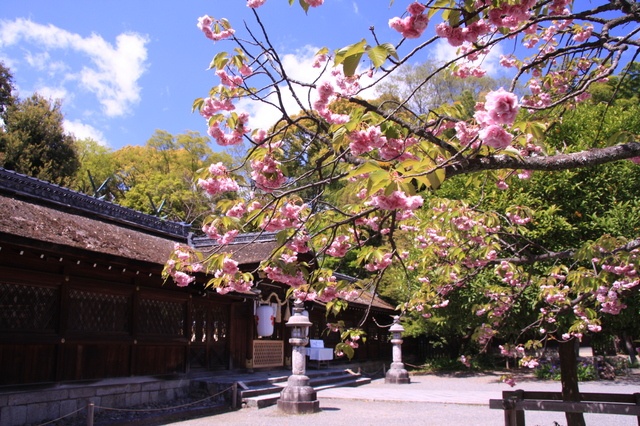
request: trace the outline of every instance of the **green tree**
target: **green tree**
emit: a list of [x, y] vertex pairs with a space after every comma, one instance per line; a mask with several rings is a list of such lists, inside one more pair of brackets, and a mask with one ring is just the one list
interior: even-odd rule
[[104, 197], [109, 200], [115, 200], [118, 196], [119, 191], [117, 187], [116, 170], [112, 150], [91, 139], [81, 139], [76, 141], [76, 144], [80, 165], [73, 182], [71, 188], [84, 193], [99, 197]]
[[4, 119], [4, 130], [0, 135], [0, 165], [9, 169], [58, 184], [66, 184], [70, 183], [79, 166], [79, 162], [75, 146], [75, 139], [63, 131], [63, 117], [60, 100], [52, 103], [36, 93], [24, 100], [18, 100], [6, 109]]
[[215, 201], [208, 198], [203, 194], [194, 191], [196, 182], [203, 169], [210, 163], [221, 162], [231, 164], [231, 157], [226, 154], [214, 153], [209, 146], [209, 139], [196, 132], [189, 132], [175, 136], [163, 130], [157, 130], [144, 146], [127, 146], [110, 154], [118, 190], [115, 201], [124, 206], [151, 214], [157, 214], [172, 220], [181, 221], [199, 226]]
[[[404, 107], [415, 114], [426, 115], [432, 110], [436, 110], [443, 105], [464, 101], [465, 106], [471, 106], [466, 109], [469, 117], [473, 115], [473, 106], [482, 95], [497, 87], [503, 86], [508, 87], [511, 82], [505, 78], [495, 79], [489, 76], [477, 77], [471, 77], [464, 79], [457, 77], [442, 64], [437, 64], [433, 62], [425, 62], [417, 64], [405, 64], [383, 84], [377, 89], [380, 94], [391, 94], [398, 100], [409, 99]], [[474, 100], [470, 104], [469, 99]]]
[[0, 62], [0, 119], [4, 121], [5, 117], [6, 109], [13, 104], [15, 100], [12, 93], [14, 89], [13, 84], [13, 77], [11, 73], [10, 69], [5, 66], [4, 63]]
[[[534, 323], [545, 327], [519, 324], [523, 336], [535, 333], [537, 338], [526, 344], [528, 365], [542, 341], [557, 339], [561, 356], [563, 400], [579, 401], [574, 343], [586, 333], [598, 332], [606, 315], [616, 315], [624, 306], [622, 300], [640, 289], [636, 257], [640, 236], [602, 235], [591, 241], [551, 238], [553, 209], [536, 209], [531, 194], [515, 192], [517, 176], [536, 172], [549, 174], [599, 166], [627, 159], [640, 163], [640, 145], [637, 133], [627, 131], [608, 139], [599, 131], [589, 148], [582, 143], [556, 143], [548, 136], [585, 98], [590, 85], [612, 75], [625, 58], [623, 52], [637, 50], [638, 7], [628, 2], [481, 2], [445, 0], [426, 4], [412, 2], [405, 12], [383, 23], [399, 33], [395, 41], [382, 42], [372, 25], [371, 36], [335, 50], [321, 48], [316, 58], [321, 67], [298, 80], [288, 78], [289, 73], [270, 41], [258, 11], [253, 10], [259, 32], [233, 33], [230, 22], [205, 16], [199, 22], [205, 36], [216, 41], [229, 37], [236, 47], [231, 53], [217, 51], [211, 64], [223, 82], [193, 104], [207, 120], [209, 131], [222, 146], [240, 142], [244, 136], [250, 146], [244, 160], [251, 166], [251, 177], [264, 191], [238, 223], [279, 231], [281, 244], [261, 266], [264, 276], [291, 285], [294, 296], [325, 301], [332, 312], [344, 305], [336, 296], [349, 297], [356, 287], [338, 279], [322, 260], [357, 252], [355, 261], [368, 273], [357, 285], [375, 292], [394, 266], [405, 280], [418, 282], [407, 291], [408, 298], [401, 306], [404, 315], [434, 316], [469, 289], [485, 298], [475, 313], [483, 320], [471, 335], [480, 347], [487, 347], [527, 315], [526, 299], [545, 308], [537, 313]], [[407, 63], [440, 46], [439, 40], [449, 44], [453, 58], [417, 83], [416, 88], [427, 87], [437, 75], [449, 69], [458, 79], [470, 74], [469, 59], [509, 52], [499, 62], [512, 69], [514, 77], [508, 85], [477, 96], [463, 95], [459, 104], [444, 101], [434, 108], [416, 98], [417, 90], [399, 94], [396, 108], [390, 107], [394, 98], [381, 103], [364, 100], [362, 93], [388, 80]], [[286, 168], [298, 153], [279, 149], [284, 131], [301, 135], [301, 140], [318, 140], [322, 150], [310, 171]], [[232, 110], [232, 102], [242, 99], [262, 102], [282, 112], [278, 127], [248, 132], [249, 115]], [[207, 270], [215, 275], [209, 285], [229, 289], [245, 288], [247, 277], [236, 271], [220, 271], [226, 253], [215, 253], [205, 260]], [[495, 195], [485, 210], [461, 198], [444, 197], [448, 180], [485, 196], [510, 187], [505, 198]], [[211, 194], [236, 191], [226, 169], [211, 168], [206, 187]], [[300, 193], [324, 194], [337, 181], [338, 189], [325, 209], [315, 210], [300, 202]], [[186, 259], [183, 253], [167, 266], [166, 273], [183, 282], [200, 258]], [[310, 249], [319, 256], [314, 268], [290, 260]], [[347, 353], [359, 331], [346, 330], [339, 348]], [[582, 414], [566, 414], [569, 425], [584, 425]], [[293, 118], [287, 100], [296, 101], [301, 113]], [[299, 2], [306, 13], [322, 2]], [[435, 27], [435, 38], [423, 34], [426, 27]], [[522, 97], [514, 93], [518, 87], [527, 87]], [[549, 230], [537, 228], [539, 217]], [[409, 240], [417, 249], [403, 250]], [[340, 111], [331, 106], [339, 98]], [[492, 271], [492, 279], [479, 278]], [[567, 219], [561, 226], [572, 227]]]

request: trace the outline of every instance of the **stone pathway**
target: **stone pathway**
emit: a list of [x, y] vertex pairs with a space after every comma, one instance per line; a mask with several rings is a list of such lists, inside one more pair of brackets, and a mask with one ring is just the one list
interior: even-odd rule
[[[503, 411], [488, 409], [489, 399], [500, 398], [502, 391], [511, 389], [499, 381], [500, 374], [479, 374], [475, 375], [434, 375], [412, 376], [410, 385], [386, 385], [383, 379], [375, 380], [370, 384], [354, 388], [335, 388], [318, 392], [321, 412], [302, 416], [283, 415], [275, 406], [262, 409], [244, 409], [205, 418], [173, 423], [180, 426], [202, 426], [214, 423], [230, 425], [275, 426], [315, 426], [334, 425], [365, 426], [462, 425], [477, 426], [494, 425], [499, 426], [504, 424]], [[581, 383], [580, 390], [586, 392], [619, 393], [631, 393], [640, 392], [640, 373], [636, 371], [631, 376], [611, 382], [602, 381]], [[587, 414], [585, 418], [588, 425], [609, 426], [638, 426], [637, 419], [630, 416]], [[566, 425], [563, 413], [539, 412], [526, 412], [526, 425]], [[528, 376], [521, 376], [519, 383], [512, 389], [560, 391], [560, 382], [536, 380]]]

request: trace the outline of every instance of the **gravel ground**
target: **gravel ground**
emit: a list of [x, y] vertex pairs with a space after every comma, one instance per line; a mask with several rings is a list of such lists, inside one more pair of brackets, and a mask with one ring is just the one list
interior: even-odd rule
[[[220, 412], [220, 407], [210, 399], [188, 407], [200, 409], [199, 414], [175, 407], [193, 402], [197, 400], [187, 398], [165, 404], [149, 404], [137, 408], [144, 412], [116, 411], [101, 411], [96, 414], [94, 426], [132, 425], [145, 426], [170, 424], [180, 426], [207, 426], [211, 424], [264, 426], [328, 426], [343, 425], [354, 426], [463, 425], [467, 426], [504, 425], [504, 415], [502, 411], [489, 409], [489, 399], [500, 399], [502, 391], [512, 389], [498, 380], [501, 373], [411, 375], [411, 384], [399, 385], [385, 384], [383, 379], [374, 380], [368, 385], [327, 389], [317, 393], [321, 412], [305, 415], [286, 415], [275, 406], [260, 409], [250, 408], [227, 412]], [[582, 382], [579, 389], [583, 392], [622, 393], [626, 394], [640, 393], [640, 371], [634, 370], [628, 377], [617, 377], [615, 381]], [[636, 417], [593, 414], [585, 414], [586, 425], [611, 426], [638, 426]], [[525, 416], [527, 425], [551, 426], [566, 425], [564, 413], [528, 411]], [[529, 375], [516, 375], [518, 383], [513, 389], [544, 391], [560, 391], [560, 382], [538, 380]], [[83, 416], [50, 423], [57, 426], [83, 426], [87, 424]], [[195, 414], [201, 418], [192, 419]]]
[[[179, 426], [202, 426], [212, 424], [266, 426], [279, 426], [300, 425], [307, 426], [350, 425], [357, 426], [460, 425], [477, 426], [505, 424], [503, 411], [488, 409], [488, 400], [500, 398], [502, 391], [510, 389], [498, 380], [499, 374], [480, 374], [467, 376], [441, 375], [412, 376], [412, 383], [405, 385], [388, 385], [382, 380], [375, 380], [371, 384], [353, 388], [336, 388], [317, 392], [321, 409], [319, 413], [295, 416], [282, 413], [274, 406], [261, 409], [249, 408], [208, 417], [174, 423]], [[640, 372], [625, 378], [619, 378], [614, 382], [601, 381], [581, 383], [580, 387], [582, 392], [623, 393], [640, 392]], [[611, 426], [638, 426], [638, 420], [632, 416], [619, 416], [595, 414], [585, 414], [586, 425]], [[554, 426], [567, 424], [563, 413], [540, 412], [525, 412], [526, 425]], [[560, 391], [559, 382], [534, 380], [529, 376], [520, 376], [518, 384], [512, 389]]]

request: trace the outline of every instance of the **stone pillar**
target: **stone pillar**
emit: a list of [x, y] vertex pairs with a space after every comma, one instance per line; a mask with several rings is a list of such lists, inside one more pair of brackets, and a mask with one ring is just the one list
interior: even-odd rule
[[287, 327], [291, 327], [291, 337], [288, 342], [292, 345], [292, 375], [288, 377], [287, 386], [282, 390], [278, 404], [278, 408], [282, 411], [288, 414], [305, 414], [314, 413], [320, 411], [319, 402], [317, 399], [316, 391], [309, 385], [309, 379], [306, 375], [306, 346], [308, 342], [307, 332], [312, 323], [301, 313], [304, 309], [302, 301], [298, 299], [294, 304], [293, 313], [286, 325]]
[[390, 368], [387, 372], [385, 378], [385, 383], [398, 384], [406, 384], [410, 383], [409, 375], [402, 362], [402, 358], [401, 345], [403, 341], [402, 338], [402, 333], [404, 329], [400, 323], [399, 316], [394, 316], [394, 324], [390, 327], [390, 331], [392, 334], [392, 362]]

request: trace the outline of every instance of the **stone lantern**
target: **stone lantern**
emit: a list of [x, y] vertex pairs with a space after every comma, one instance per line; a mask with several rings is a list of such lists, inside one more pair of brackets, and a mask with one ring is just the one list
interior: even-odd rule
[[409, 375], [402, 362], [402, 358], [401, 345], [403, 341], [402, 336], [404, 329], [400, 323], [399, 316], [395, 316], [393, 325], [389, 329], [392, 334], [391, 344], [392, 343], [392, 361], [389, 372], [388, 370], [385, 377], [385, 383], [398, 384], [406, 384], [410, 383]]
[[294, 302], [293, 314], [285, 325], [291, 328], [291, 337], [288, 342], [292, 345], [292, 375], [288, 377], [287, 386], [282, 390], [278, 404], [278, 408], [282, 411], [288, 414], [305, 414], [314, 413], [320, 411], [319, 404], [315, 390], [309, 384], [309, 379], [306, 375], [306, 346], [308, 342], [308, 332], [309, 328], [312, 324], [307, 317], [302, 314], [304, 309], [302, 300], [298, 299]]

